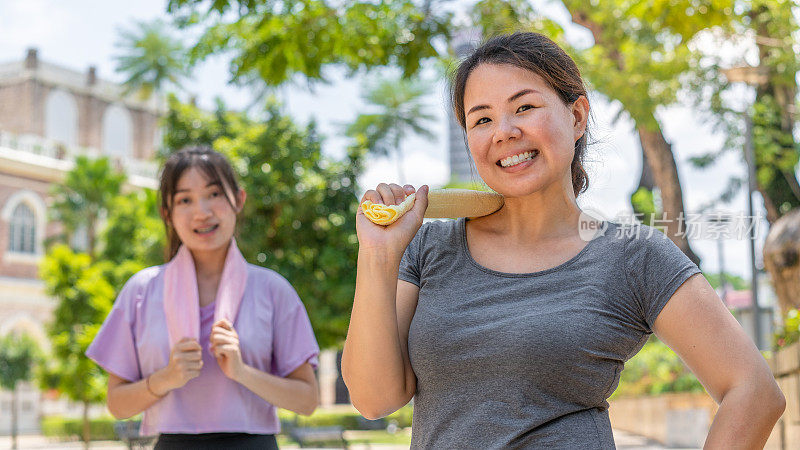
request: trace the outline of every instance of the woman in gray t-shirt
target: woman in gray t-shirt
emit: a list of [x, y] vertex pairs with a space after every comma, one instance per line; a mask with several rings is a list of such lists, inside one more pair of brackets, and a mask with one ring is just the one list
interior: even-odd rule
[[[537, 33], [520, 33], [491, 39], [460, 64], [452, 85], [455, 114], [465, 131], [472, 157], [483, 182], [506, 198], [500, 211], [482, 218], [421, 223], [427, 204], [427, 185], [418, 189], [413, 209], [387, 228], [373, 224], [359, 211], [357, 219], [359, 250], [355, 300], [342, 362], [343, 375], [355, 407], [369, 419], [386, 416], [415, 398], [412, 440], [413, 448], [615, 448], [605, 400], [616, 388], [624, 362], [637, 353], [652, 332], [677, 352], [720, 405], [706, 443], [711, 448], [762, 447], [786, 403], [761, 355], [691, 261], [662, 233], [646, 226], [632, 226], [585, 218], [575, 199], [589, 184], [582, 163], [586, 149], [589, 106], [583, 81], [573, 61], [554, 42]], [[389, 205], [399, 204], [415, 188], [383, 184], [365, 194], [364, 199]]]

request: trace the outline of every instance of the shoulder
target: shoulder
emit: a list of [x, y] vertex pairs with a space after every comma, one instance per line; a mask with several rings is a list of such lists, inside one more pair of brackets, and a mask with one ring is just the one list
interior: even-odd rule
[[126, 293], [131, 294], [140, 295], [147, 291], [150, 286], [158, 280], [162, 279], [163, 270], [166, 265], [159, 265], [145, 268], [136, 273], [129, 278], [124, 285], [120, 294]]
[[163, 272], [165, 265], [159, 265], [155, 266], [151, 266], [141, 270], [130, 277], [127, 283], [137, 286], [145, 286], [156, 280]]
[[678, 248], [667, 235], [657, 228], [642, 224], [626, 224], [615, 224], [615, 236], [622, 241], [627, 253], [641, 253], [665, 251], [673, 247]]
[[443, 220], [437, 219], [424, 222], [418, 231], [415, 237], [420, 241], [420, 245], [424, 246], [429, 243], [432, 244], [443, 243], [457, 237], [463, 219], [454, 220], [448, 219]]
[[248, 288], [253, 289], [257, 292], [265, 292], [269, 294], [269, 298], [274, 302], [295, 303], [300, 301], [295, 289], [287, 279], [274, 270], [264, 267], [248, 263]]
[[144, 301], [154, 292], [160, 292], [157, 288], [156, 284], [163, 279], [163, 271], [164, 265], [148, 267], [137, 272], [130, 277], [121, 288], [114, 303], [114, 309], [122, 309], [132, 317], [133, 312], [141, 303], [151, 303]]

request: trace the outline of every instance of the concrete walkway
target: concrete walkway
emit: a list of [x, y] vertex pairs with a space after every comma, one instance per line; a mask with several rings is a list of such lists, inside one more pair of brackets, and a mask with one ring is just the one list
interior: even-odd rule
[[[19, 450], [30, 450], [34, 449], [41, 450], [82, 449], [82, 442], [67, 442], [51, 441], [40, 435], [25, 435], [18, 438]], [[631, 450], [666, 450], [666, 447], [642, 437], [615, 430], [614, 437], [618, 449]], [[119, 441], [97, 441], [91, 443], [90, 448], [94, 450], [120, 450], [128, 448]], [[406, 450], [406, 446], [386, 445], [372, 445], [368, 447], [364, 445], [352, 445], [348, 448], [354, 450], [369, 449], [392, 450]], [[11, 449], [11, 440], [9, 436], [0, 436], [0, 450]], [[673, 450], [697, 450], [695, 449], [669, 449]], [[291, 446], [284, 446], [281, 448], [298, 448]]]

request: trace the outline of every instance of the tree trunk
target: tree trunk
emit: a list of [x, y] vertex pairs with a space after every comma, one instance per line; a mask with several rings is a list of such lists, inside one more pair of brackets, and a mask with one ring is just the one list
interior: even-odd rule
[[[633, 118], [636, 122], [643, 154], [643, 172], [640, 178], [640, 186], [646, 182], [655, 183], [661, 193], [663, 217], [666, 221], [666, 235], [694, 262], [699, 265], [701, 260], [692, 250], [686, 235], [685, 214], [682, 198], [682, 191], [671, 146], [665, 139], [656, 118], [652, 116], [643, 118]], [[619, 72], [624, 74], [627, 70], [621, 53], [617, 47], [606, 42], [603, 35], [604, 31], [602, 25], [591, 20], [585, 10], [576, 9], [574, 5], [567, 5], [573, 22], [586, 28], [591, 31], [596, 45], [603, 47]], [[652, 169], [652, 174], [645, 173], [646, 167]], [[648, 129], [647, 124], [652, 124], [653, 132]], [[647, 179], [652, 175], [652, 180]]]
[[764, 265], [771, 278], [783, 315], [790, 309], [800, 307], [800, 208], [791, 211], [775, 221], [772, 225], [766, 239], [763, 250]]
[[[753, 126], [761, 128], [761, 139], [754, 143], [756, 166], [761, 173], [768, 172], [768, 176], [761, 176], [757, 186], [764, 200], [770, 229], [763, 248], [763, 257], [765, 269], [769, 274], [783, 314], [790, 309], [800, 307], [800, 229], [800, 189], [794, 167], [777, 167], [774, 161], [786, 158], [790, 161], [794, 159], [796, 152], [796, 141], [793, 137], [795, 102], [798, 87], [794, 73], [789, 76], [775, 63], [774, 52], [791, 52], [791, 48], [781, 48], [783, 33], [780, 28], [791, 29], [795, 26], [787, 16], [772, 13], [766, 3], [751, 12], [752, 26], [756, 33], [760, 65], [769, 68], [767, 82], [756, 87], [756, 102], [769, 105], [774, 104], [778, 118], [754, 114]], [[775, 17], [786, 17], [789, 23], [774, 23]], [[762, 151], [765, 137], [769, 139], [769, 152]], [[764, 154], [780, 152], [766, 160]], [[771, 39], [777, 39], [778, 45], [769, 43]]]
[[18, 418], [17, 416], [18, 412], [17, 401], [18, 403], [17, 390], [17, 383], [11, 390], [12, 395], [11, 406], [11, 427], [12, 449], [17, 449], [17, 438]]
[[656, 223], [660, 225], [665, 225], [667, 236], [694, 262], [699, 265], [700, 259], [692, 250], [686, 235], [685, 212], [682, 197], [682, 190], [671, 146], [665, 139], [659, 127], [652, 132], [643, 126], [638, 126], [638, 131], [642, 147], [656, 184], [660, 188], [663, 216], [659, 219], [665, 219], [666, 223]]
[[652, 170], [643, 146], [641, 154], [642, 158], [642, 171], [637, 189], [641, 188], [645, 188], [651, 192], [655, 186], [655, 182], [653, 177]]
[[84, 443], [84, 448], [89, 450], [90, 437], [91, 439], [90, 432], [90, 426], [88, 414], [89, 405], [89, 401], [84, 401], [83, 404], [83, 416], [82, 414], [83, 419], [82, 439]]

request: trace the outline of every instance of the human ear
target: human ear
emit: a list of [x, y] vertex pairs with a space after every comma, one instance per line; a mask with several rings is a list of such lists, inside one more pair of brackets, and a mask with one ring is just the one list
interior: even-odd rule
[[169, 225], [171, 225], [171, 221], [168, 210], [162, 207], [159, 207], [159, 213], [162, 219]]
[[585, 96], [581, 95], [572, 105], [572, 113], [574, 121], [573, 125], [575, 138], [576, 141], [582, 137], [585, 134], [590, 108], [589, 102]]
[[236, 212], [238, 213], [242, 211], [246, 200], [246, 191], [240, 187], [239, 191], [236, 196], [237, 206], [237, 210]]

